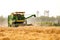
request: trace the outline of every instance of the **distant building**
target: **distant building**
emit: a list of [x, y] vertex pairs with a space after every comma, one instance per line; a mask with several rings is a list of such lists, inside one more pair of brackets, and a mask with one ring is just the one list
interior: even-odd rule
[[48, 16], [49, 18], [49, 10], [44, 10], [44, 16]]
[[37, 17], [39, 17], [39, 11], [35, 12], [37, 13]]

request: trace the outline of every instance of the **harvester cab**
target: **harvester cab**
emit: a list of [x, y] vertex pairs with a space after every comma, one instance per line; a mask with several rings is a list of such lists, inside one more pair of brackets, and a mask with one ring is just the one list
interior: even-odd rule
[[11, 27], [17, 27], [21, 25], [21, 26], [26, 25], [27, 25], [27, 20], [25, 20], [33, 16], [36, 17], [36, 15], [34, 14], [26, 18], [25, 19], [24, 13], [26, 12], [13, 12], [15, 13], [10, 13], [12, 14], [8, 16], [8, 26]]

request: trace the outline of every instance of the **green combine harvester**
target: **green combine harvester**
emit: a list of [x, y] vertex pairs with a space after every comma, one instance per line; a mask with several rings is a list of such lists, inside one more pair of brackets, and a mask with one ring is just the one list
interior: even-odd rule
[[33, 16], [36, 17], [36, 15], [34, 14], [26, 18], [24, 17], [24, 13], [26, 12], [13, 12], [15, 13], [10, 13], [12, 14], [8, 16], [8, 26], [10, 27], [14, 27], [23, 26], [27, 25], [27, 20], [25, 20]]

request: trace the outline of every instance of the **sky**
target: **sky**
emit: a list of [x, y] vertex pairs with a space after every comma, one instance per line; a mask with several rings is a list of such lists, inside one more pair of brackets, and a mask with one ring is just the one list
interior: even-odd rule
[[44, 10], [49, 10], [49, 16], [59, 16], [60, 14], [60, 0], [0, 0], [0, 16], [3, 15], [5, 17], [7, 17], [10, 13], [18, 11], [25, 11], [25, 16], [32, 15], [33, 14], [37, 14], [37, 11], [39, 11], [39, 16], [45, 15], [44, 14]]

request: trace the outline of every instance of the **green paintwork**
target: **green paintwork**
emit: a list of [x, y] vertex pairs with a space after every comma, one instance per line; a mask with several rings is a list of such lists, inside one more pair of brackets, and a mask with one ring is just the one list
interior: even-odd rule
[[[23, 16], [25, 15], [16, 14], [14, 15], [9, 15], [8, 18], [8, 26], [12, 27], [11, 26], [13, 25], [13, 22], [16, 22], [15, 26], [16, 25], [18, 25], [24, 23], [25, 19], [28, 19], [29, 18], [33, 16], [36, 17], [36, 15], [34, 14], [26, 18]], [[17, 19], [18, 21], [19, 19], [19, 23], [17, 23]], [[20, 21], [21, 20], [23, 21]]]

